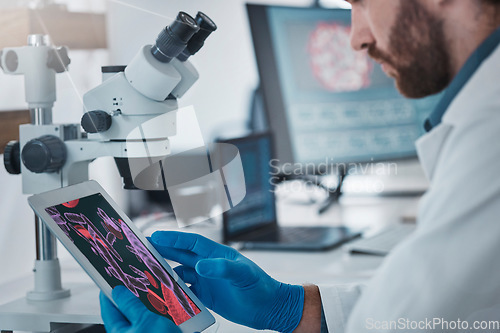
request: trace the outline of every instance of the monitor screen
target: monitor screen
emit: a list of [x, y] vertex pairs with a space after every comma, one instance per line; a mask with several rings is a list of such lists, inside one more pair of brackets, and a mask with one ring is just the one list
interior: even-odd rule
[[224, 213], [224, 223], [226, 237], [232, 237], [268, 224], [276, 223], [275, 201], [273, 181], [270, 177], [271, 167], [272, 149], [271, 136], [268, 134], [260, 134], [237, 139], [222, 141], [234, 145], [238, 148], [242, 163], [245, 178], [246, 192], [245, 198], [237, 205], [230, 210]]
[[202, 312], [181, 288], [174, 279], [157, 260], [101, 194], [96, 194], [47, 208], [46, 211], [67, 236], [78, 248], [112, 288], [121, 285], [125, 286], [146, 305], [148, 309], [171, 320], [179, 325]]
[[386, 76], [379, 65], [370, 59], [366, 52], [356, 52], [350, 48], [350, 9], [300, 8], [254, 5], [247, 5], [254, 44], [261, 81], [261, 85], [269, 126], [275, 137], [276, 157], [282, 165], [286, 163], [301, 163], [326, 164], [391, 160], [414, 157], [416, 153], [415, 142], [424, 132], [423, 123], [437, 102], [438, 96], [417, 100], [404, 99], [398, 92], [392, 79]]

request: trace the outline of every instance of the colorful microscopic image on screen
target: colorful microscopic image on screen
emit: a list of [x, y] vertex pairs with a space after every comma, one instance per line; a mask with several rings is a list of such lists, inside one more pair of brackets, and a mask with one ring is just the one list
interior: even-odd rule
[[366, 53], [353, 51], [350, 46], [350, 36], [351, 30], [350, 26], [344, 25], [337, 23], [323, 22], [319, 22], [309, 36], [308, 47], [310, 58], [310, 62], [314, 77], [320, 82], [324, 89], [333, 92], [344, 92], [357, 91], [371, 86], [371, 76], [373, 69], [373, 63]]
[[153, 312], [166, 317], [179, 325], [201, 312], [200, 310], [175, 281], [121, 218], [101, 194], [96, 194], [48, 208], [45, 210], [68, 237], [81, 251], [112, 288], [123, 284], [135, 295]]

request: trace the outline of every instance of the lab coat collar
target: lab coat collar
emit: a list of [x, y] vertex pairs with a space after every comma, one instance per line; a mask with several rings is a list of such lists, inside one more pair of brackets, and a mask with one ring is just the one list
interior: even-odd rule
[[[477, 110], [479, 105], [487, 105], [484, 103], [491, 103], [498, 100], [498, 87], [494, 84], [488, 84], [491, 82], [496, 82], [500, 74], [500, 47], [497, 47], [495, 51], [484, 61], [481, 66], [468, 81], [449, 105], [446, 112], [442, 117], [442, 121], [428, 133], [421, 137], [416, 143], [416, 147], [421, 164], [428, 179], [432, 180], [437, 165], [442, 154], [442, 150], [446, 141], [454, 128], [462, 127], [466, 127], [479, 117], [485, 117], [484, 113], [478, 114]], [[497, 107], [491, 108], [495, 114]]]
[[416, 147], [420, 163], [428, 180], [431, 181], [433, 178], [435, 169], [437, 165], [444, 144], [453, 127], [451, 124], [442, 123], [428, 133], [417, 140]]
[[500, 43], [500, 26], [479, 46], [469, 58], [446, 90], [440, 101], [434, 110], [426, 120], [424, 126], [428, 132], [441, 123], [442, 118], [452, 102], [469, 80], [484, 61], [486, 59], [490, 56]]

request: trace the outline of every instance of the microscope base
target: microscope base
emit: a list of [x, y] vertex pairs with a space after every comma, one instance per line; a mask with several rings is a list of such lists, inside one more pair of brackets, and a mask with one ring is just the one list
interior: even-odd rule
[[48, 301], [32, 301], [22, 298], [0, 306], [0, 329], [3, 331], [23, 331], [52, 332], [68, 324], [103, 324], [100, 314], [99, 297], [99, 290], [95, 285], [89, 284], [79, 284], [77, 285], [70, 285], [71, 291], [71, 297]]

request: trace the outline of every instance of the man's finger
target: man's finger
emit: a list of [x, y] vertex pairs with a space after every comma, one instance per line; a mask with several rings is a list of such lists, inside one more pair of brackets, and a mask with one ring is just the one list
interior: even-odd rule
[[122, 331], [127, 327], [131, 325], [123, 315], [114, 305], [102, 291], [100, 297], [101, 315], [107, 332], [118, 332]]
[[122, 286], [118, 286], [113, 289], [112, 294], [113, 299], [122, 313], [128, 320], [132, 324], [136, 323], [142, 318], [145, 311], [149, 311], [141, 301], [141, 300], [129, 291], [126, 287]]
[[182, 265], [174, 268], [174, 270], [184, 282], [191, 284], [196, 284], [198, 281], [198, 276], [199, 276], [194, 269], [189, 267], [183, 266]]
[[199, 260], [203, 258], [196, 254], [192, 252], [184, 250], [180, 250], [175, 248], [170, 247], [161, 245], [152, 240], [151, 242], [157, 251], [165, 258], [182, 264], [187, 266], [194, 267]]
[[224, 279], [229, 281], [236, 286], [243, 288], [248, 286], [256, 282], [258, 278], [252, 271], [252, 269], [244, 262], [218, 258], [216, 259], [204, 259], [198, 262], [196, 266], [196, 272], [201, 276], [214, 279]]
[[203, 290], [203, 286], [199, 284], [198, 278], [199, 276], [194, 269], [188, 267], [182, 266], [178, 266], [174, 269], [181, 279], [185, 282], [191, 285], [189, 288], [205, 305], [205, 301], [202, 297], [201, 290]]
[[234, 259], [238, 253], [232, 248], [224, 246], [206, 238], [196, 234], [173, 231], [157, 231], [150, 237], [154, 242], [160, 246], [173, 248], [192, 252], [203, 258], [221, 258]]

